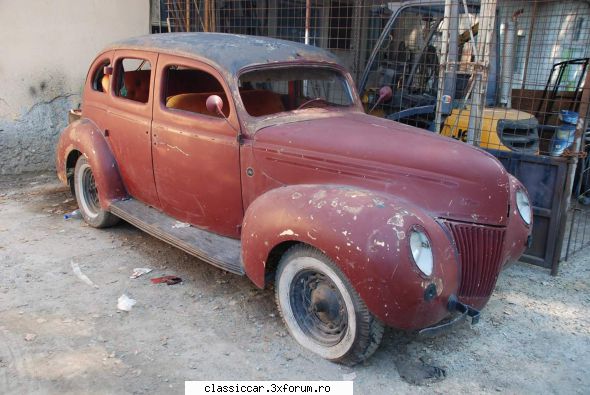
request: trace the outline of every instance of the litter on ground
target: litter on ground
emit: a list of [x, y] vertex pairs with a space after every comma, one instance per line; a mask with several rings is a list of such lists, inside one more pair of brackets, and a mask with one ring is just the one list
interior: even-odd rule
[[153, 284], [167, 283], [165, 284], [169, 285], [173, 285], [182, 282], [181, 278], [176, 276], [168, 275], [169, 276], [164, 276], [150, 279]]
[[152, 271], [152, 269], [148, 268], [135, 268], [134, 267], [133, 272], [130, 277], [132, 279], [138, 278], [139, 277]]
[[120, 310], [129, 312], [137, 302], [137, 301], [133, 299], [128, 297], [127, 295], [123, 294], [118, 298], [118, 302], [117, 307]]
[[82, 281], [86, 284], [90, 286], [96, 288], [100, 288], [90, 280], [86, 275], [82, 273], [80, 268], [78, 264], [71, 260], [71, 266], [75, 275]]

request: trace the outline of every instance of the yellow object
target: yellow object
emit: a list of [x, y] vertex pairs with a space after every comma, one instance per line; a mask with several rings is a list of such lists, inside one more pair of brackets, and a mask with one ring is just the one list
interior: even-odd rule
[[103, 92], [109, 92], [110, 84], [110, 76], [108, 75], [104, 75], [101, 80], [101, 84]]
[[[483, 116], [480, 147], [506, 151], [517, 150], [521, 150], [534, 153], [538, 153], [538, 123], [535, 117], [528, 113], [514, 109], [496, 108], [485, 108], [483, 114]], [[469, 122], [470, 109], [454, 109], [444, 122], [441, 133], [442, 135], [466, 142]], [[501, 141], [500, 133], [503, 137]]]

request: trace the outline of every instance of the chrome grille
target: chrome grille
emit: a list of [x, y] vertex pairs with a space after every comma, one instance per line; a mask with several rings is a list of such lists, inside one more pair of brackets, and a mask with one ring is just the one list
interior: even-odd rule
[[446, 221], [446, 225], [450, 228], [458, 250], [462, 274], [459, 297], [488, 297], [494, 289], [502, 263], [502, 251], [505, 229], [486, 226]]

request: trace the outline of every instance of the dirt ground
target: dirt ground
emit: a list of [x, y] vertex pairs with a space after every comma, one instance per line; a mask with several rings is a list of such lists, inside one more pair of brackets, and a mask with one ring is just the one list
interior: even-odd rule
[[[272, 290], [258, 290], [247, 279], [222, 272], [125, 224], [106, 230], [95, 230], [77, 219], [64, 220], [63, 213], [77, 208], [69, 193], [51, 174], [36, 174], [18, 178], [0, 177], [0, 394], [139, 393], [184, 393], [184, 380], [354, 380], [355, 394], [424, 393], [588, 393], [590, 386], [590, 318], [590, 254], [585, 250], [563, 265], [559, 277], [551, 277], [546, 270], [521, 263], [506, 269], [479, 325], [464, 324], [448, 334], [430, 340], [394, 330], [387, 330], [381, 348], [364, 365], [348, 368], [327, 362], [300, 348], [287, 333], [275, 308]], [[117, 300], [123, 293], [138, 301], [130, 312], [117, 311]], [[152, 284], [149, 279], [161, 275], [177, 275], [184, 281], [176, 285]], [[154, 272], [135, 279], [128, 278], [135, 267], [151, 267]], [[97, 286], [85, 284], [74, 273], [72, 263]], [[439, 377], [422, 380], [434, 371]]]

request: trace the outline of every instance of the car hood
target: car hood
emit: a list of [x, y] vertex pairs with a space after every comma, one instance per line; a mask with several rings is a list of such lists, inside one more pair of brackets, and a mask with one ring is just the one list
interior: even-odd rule
[[386, 192], [413, 203], [435, 216], [462, 221], [496, 225], [506, 225], [510, 191], [508, 174], [499, 161], [489, 154], [475, 147], [413, 127], [361, 113], [336, 113], [330, 116], [318, 110], [318, 118], [300, 120], [290, 119], [288, 123], [277, 124], [260, 129], [254, 136], [253, 149], [257, 167], [261, 167], [268, 187], [275, 183], [280, 185], [311, 183], [345, 184]]

